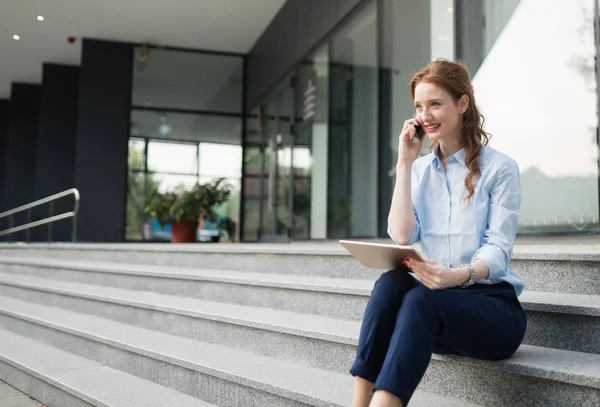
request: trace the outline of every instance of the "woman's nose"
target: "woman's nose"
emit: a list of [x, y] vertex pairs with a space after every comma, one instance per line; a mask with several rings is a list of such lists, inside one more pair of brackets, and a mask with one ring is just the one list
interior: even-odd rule
[[430, 110], [424, 109], [423, 110], [421, 116], [421, 118], [420, 118], [422, 122], [429, 122], [432, 117], [432, 116], [429, 111]]

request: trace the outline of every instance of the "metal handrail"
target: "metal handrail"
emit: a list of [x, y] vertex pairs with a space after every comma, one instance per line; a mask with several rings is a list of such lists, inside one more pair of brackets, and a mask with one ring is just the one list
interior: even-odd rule
[[[12, 242], [12, 233], [24, 230], [27, 230], [27, 242], [31, 241], [30, 231], [32, 228], [46, 224], [48, 224], [48, 242], [52, 242], [52, 224], [57, 221], [73, 217], [72, 241], [76, 243], [77, 237], [77, 219], [80, 203], [80, 194], [77, 189], [73, 188], [50, 196], [2, 213], [0, 213], [0, 219], [9, 217], [9, 229], [0, 232], [0, 236], [9, 235], [9, 242]], [[73, 211], [64, 213], [59, 215], [53, 215], [54, 207], [54, 201], [73, 194], [75, 199]], [[50, 203], [49, 217], [38, 221], [32, 222], [31, 209], [47, 203]], [[17, 213], [27, 211], [28, 215], [28, 223], [17, 227], [13, 227], [14, 220], [13, 215]]]

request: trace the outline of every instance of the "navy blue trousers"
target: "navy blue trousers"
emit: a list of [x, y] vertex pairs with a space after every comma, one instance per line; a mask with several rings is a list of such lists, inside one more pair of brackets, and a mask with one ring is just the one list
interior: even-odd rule
[[430, 290], [405, 270], [393, 270], [383, 274], [376, 282], [364, 314], [359, 340], [356, 359], [350, 371], [353, 376], [357, 376], [374, 383], [374, 390], [385, 390], [399, 397], [406, 406], [428, 367], [432, 353], [460, 355], [479, 359], [498, 360], [510, 357], [519, 347], [523, 339], [527, 325], [525, 313], [511, 284], [503, 283], [490, 285], [476, 284], [467, 288], [453, 288], [441, 290]]

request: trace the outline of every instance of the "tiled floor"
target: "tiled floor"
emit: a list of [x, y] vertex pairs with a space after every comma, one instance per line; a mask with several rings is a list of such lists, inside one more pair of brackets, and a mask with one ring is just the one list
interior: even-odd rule
[[20, 392], [14, 388], [4, 382], [0, 381], [0, 407], [40, 407], [41, 403], [32, 399], [28, 396]]

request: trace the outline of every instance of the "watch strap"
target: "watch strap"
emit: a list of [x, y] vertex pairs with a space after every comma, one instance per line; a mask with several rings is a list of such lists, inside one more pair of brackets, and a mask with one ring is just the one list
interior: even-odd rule
[[464, 264], [458, 267], [467, 267], [470, 273], [470, 275], [468, 279], [463, 283], [459, 285], [461, 288], [465, 288], [470, 286], [474, 284], [476, 280], [476, 273], [475, 269], [472, 264]]

